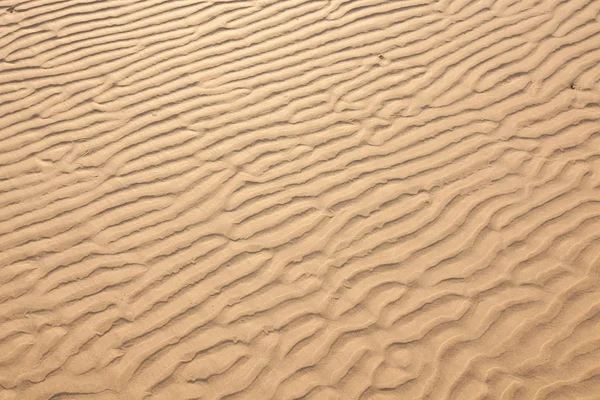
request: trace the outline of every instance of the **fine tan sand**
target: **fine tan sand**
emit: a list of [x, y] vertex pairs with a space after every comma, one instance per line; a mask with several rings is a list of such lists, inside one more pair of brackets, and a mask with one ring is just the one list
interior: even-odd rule
[[600, 0], [0, 0], [0, 400], [148, 400], [235, 399], [391, 400], [439, 399], [600, 400]]

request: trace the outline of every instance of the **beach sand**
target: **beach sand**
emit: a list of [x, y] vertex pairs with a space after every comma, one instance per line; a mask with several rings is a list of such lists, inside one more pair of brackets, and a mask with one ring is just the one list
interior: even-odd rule
[[284, 399], [347, 400], [600, 399], [600, 0], [104, 0], [0, 0], [0, 400]]

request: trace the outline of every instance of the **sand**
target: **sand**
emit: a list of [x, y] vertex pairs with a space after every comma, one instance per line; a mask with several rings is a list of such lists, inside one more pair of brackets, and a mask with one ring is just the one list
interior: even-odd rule
[[0, 400], [284, 399], [460, 399], [600, 399], [600, 0], [211, 0], [0, 0]]

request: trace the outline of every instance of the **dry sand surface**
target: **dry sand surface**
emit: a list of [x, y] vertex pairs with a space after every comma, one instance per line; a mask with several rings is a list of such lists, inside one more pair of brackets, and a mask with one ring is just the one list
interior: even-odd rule
[[0, 400], [285, 399], [433, 399], [600, 399], [600, 0], [0, 0]]

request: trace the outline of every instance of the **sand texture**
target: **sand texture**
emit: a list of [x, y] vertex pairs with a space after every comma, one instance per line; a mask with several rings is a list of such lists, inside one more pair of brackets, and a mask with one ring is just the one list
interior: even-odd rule
[[0, 400], [189, 400], [193, 399], [432, 400], [563, 400], [600, 399], [600, 0], [0, 0]]

